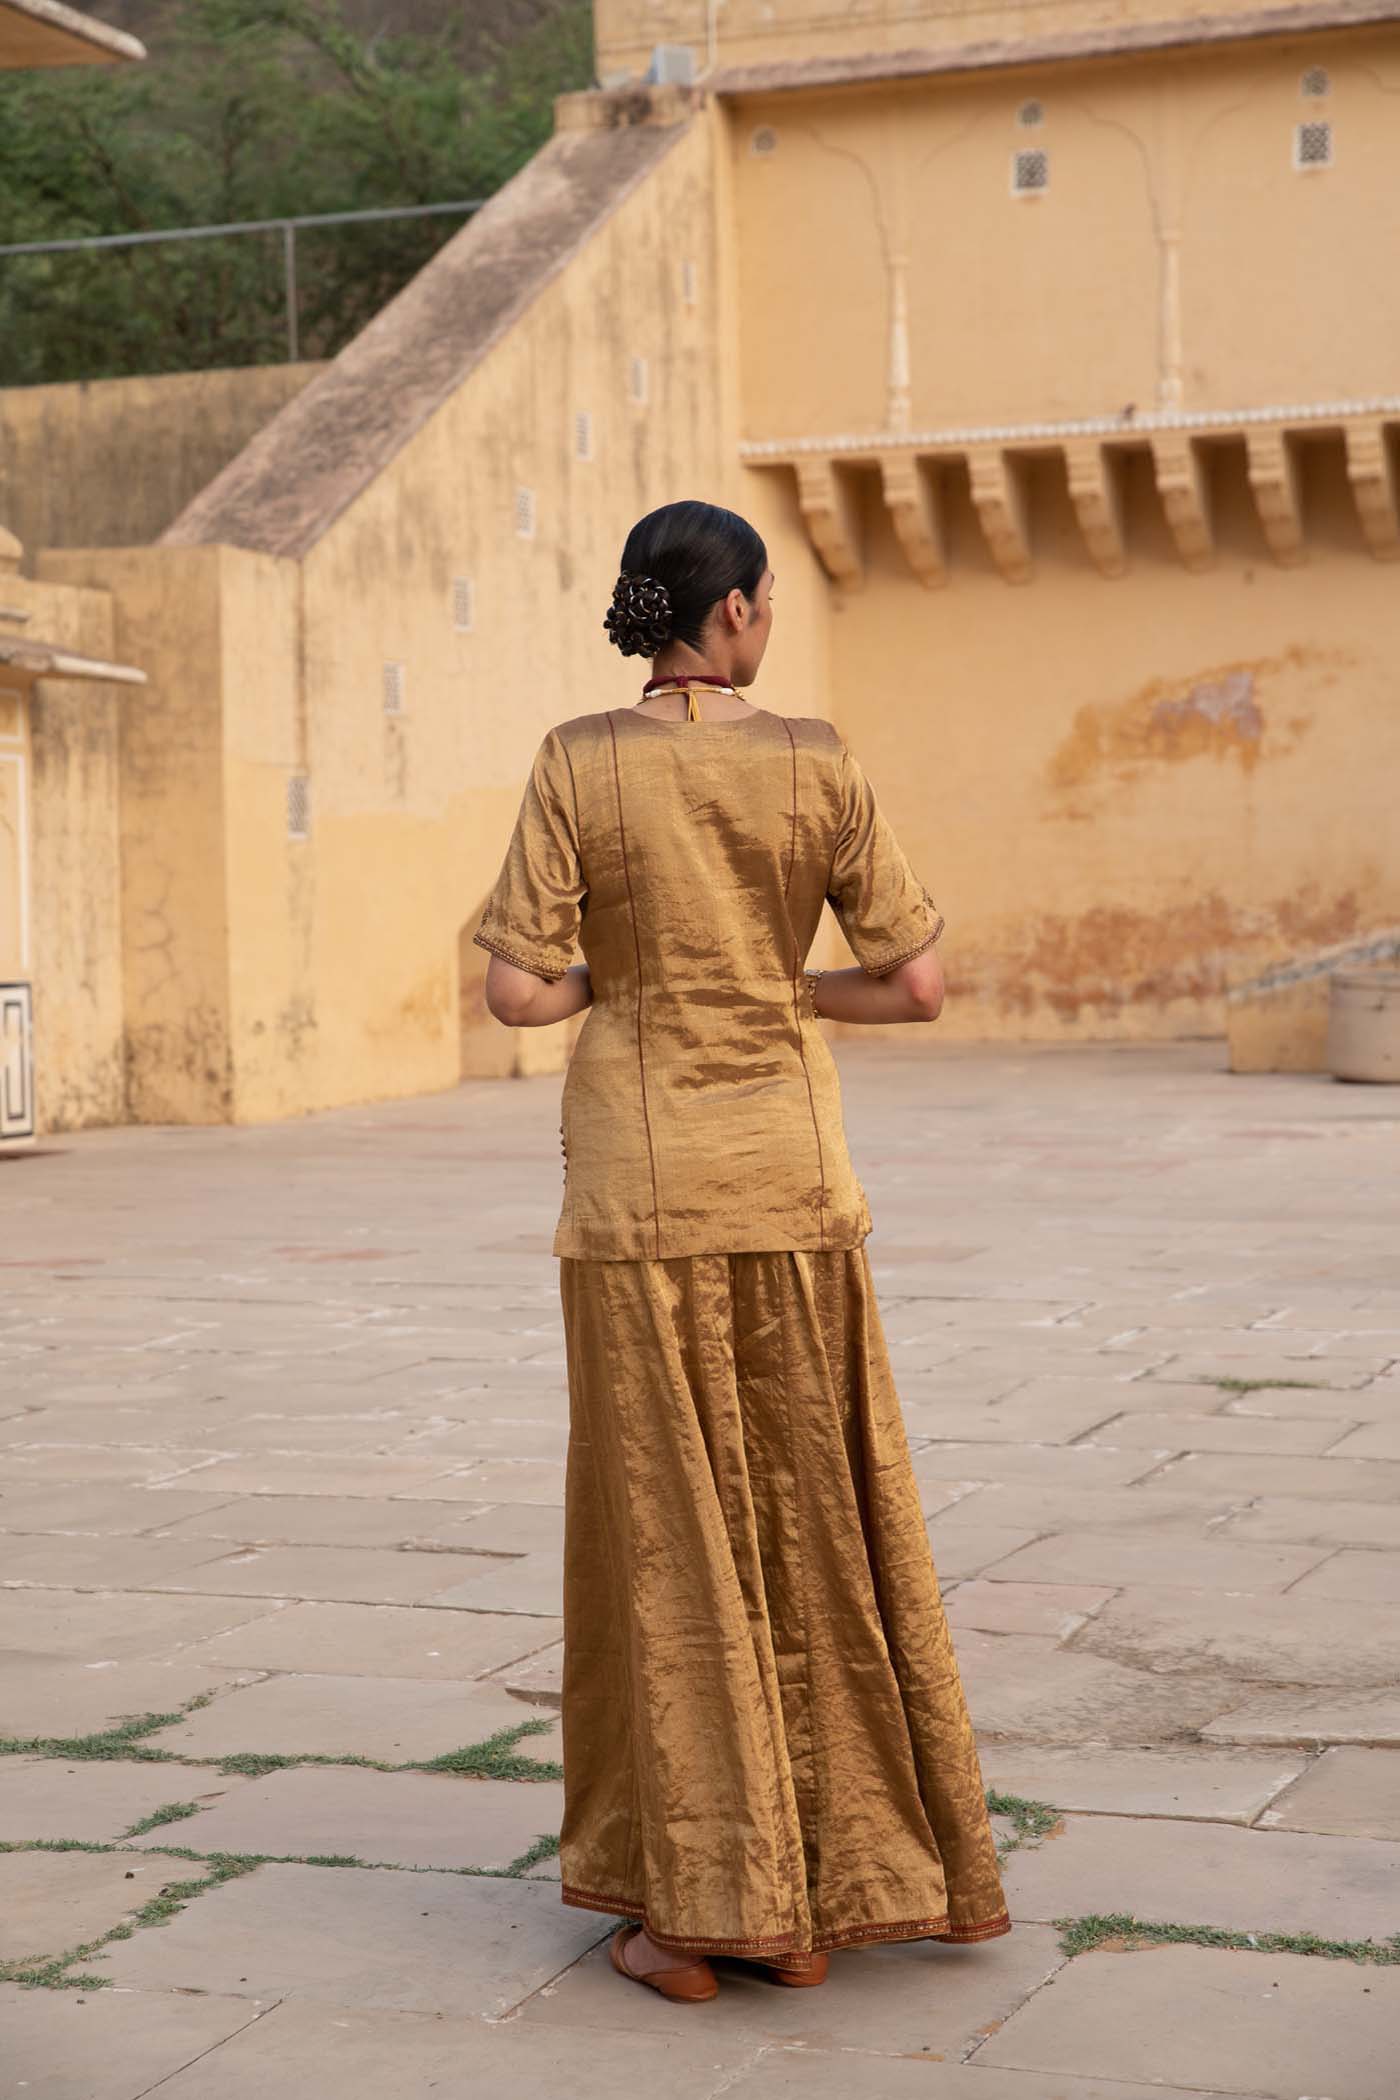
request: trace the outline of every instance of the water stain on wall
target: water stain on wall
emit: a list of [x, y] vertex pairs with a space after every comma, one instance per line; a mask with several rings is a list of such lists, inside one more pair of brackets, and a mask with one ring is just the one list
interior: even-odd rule
[[1325, 899], [1313, 884], [1262, 909], [1238, 906], [1218, 892], [1207, 893], [1167, 912], [1147, 913], [1116, 905], [1099, 905], [1075, 917], [1046, 913], [1027, 923], [1017, 948], [965, 964], [966, 974], [949, 970], [948, 997], [971, 993], [995, 1003], [1002, 1015], [1028, 1015], [1044, 1007], [1070, 1022], [1087, 1013], [1110, 1017], [1136, 1005], [1164, 1006], [1174, 1001], [1210, 1002], [1222, 996], [1228, 979], [1243, 965], [1347, 939], [1364, 923], [1361, 903], [1354, 890]]
[[1049, 783], [1060, 794], [1109, 779], [1129, 782], [1147, 766], [1204, 757], [1235, 760], [1247, 774], [1264, 758], [1292, 749], [1309, 727], [1309, 716], [1296, 713], [1282, 719], [1265, 711], [1265, 694], [1289, 674], [1335, 672], [1341, 667], [1338, 653], [1296, 646], [1275, 657], [1221, 664], [1203, 669], [1186, 681], [1154, 680], [1122, 700], [1084, 705], [1050, 760]]

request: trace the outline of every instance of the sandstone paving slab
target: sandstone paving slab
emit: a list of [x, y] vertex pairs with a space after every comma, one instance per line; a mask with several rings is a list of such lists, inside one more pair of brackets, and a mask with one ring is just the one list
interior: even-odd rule
[[259, 1453], [296, 1455], [328, 1453], [354, 1455], [393, 1454], [411, 1435], [418, 1419], [405, 1409], [382, 1409], [355, 1413], [255, 1413], [246, 1411], [201, 1427], [197, 1439], [207, 1452], [212, 1449], [226, 1455]]
[[1011, 1855], [1002, 1871], [1013, 1918], [1037, 1921], [1096, 1913], [1130, 1913], [1148, 1921], [1214, 1926], [1249, 1932], [1312, 1933], [1331, 1938], [1382, 1940], [1394, 1933], [1400, 1908], [1400, 1846], [1365, 1838], [1243, 1828], [1216, 1823], [1066, 1814], [1062, 1834]]
[[[200, 1564], [166, 1575], [152, 1587], [229, 1596], [244, 1595], [347, 1602], [410, 1604], [427, 1602], [459, 1585], [465, 1571], [454, 1555], [389, 1548], [340, 1548], [328, 1546], [259, 1546], [219, 1555], [212, 1542], [203, 1541]], [[474, 1556], [471, 1565], [478, 1570], [491, 1565]]]
[[405, 1437], [394, 1448], [408, 1456], [442, 1456], [458, 1463], [487, 1457], [536, 1458], [562, 1463], [566, 1451], [568, 1432], [566, 1419], [546, 1420], [499, 1413], [474, 1415], [471, 1419], [421, 1427]]
[[1166, 1448], [1176, 1451], [1289, 1454], [1318, 1454], [1336, 1443], [1343, 1426], [1334, 1421], [1209, 1413], [1194, 1415], [1183, 1412], [1157, 1413], [1142, 1411], [1121, 1415], [1097, 1426], [1085, 1440], [1090, 1449], [1097, 1446]]
[[455, 1461], [370, 1455], [332, 1457], [312, 1454], [247, 1454], [211, 1459], [206, 1451], [197, 1479], [204, 1490], [229, 1496], [247, 1494], [282, 1494], [379, 1497], [420, 1489], [432, 1499], [429, 1489], [434, 1480], [443, 1480]]
[[1266, 1592], [1280, 1592], [1319, 1565], [1332, 1549], [1325, 1547], [1284, 1547], [1242, 1542], [1234, 1545], [1218, 1537], [1187, 1543], [1150, 1533], [1141, 1536], [1127, 1531], [1100, 1533], [1077, 1529], [1042, 1538], [1005, 1559], [996, 1569], [997, 1582], [1100, 1585]]
[[1400, 1392], [1400, 1387], [1380, 1378], [1354, 1387], [1264, 1387], [1230, 1397], [1227, 1412], [1244, 1417], [1331, 1419], [1345, 1432], [1352, 1424], [1392, 1419]]
[[478, 1561], [475, 1571], [455, 1586], [434, 1594], [434, 1607], [460, 1607], [476, 1610], [549, 1616], [563, 1612], [563, 1553], [543, 1551], [523, 1554], [518, 1558], [497, 1557], [484, 1566]]
[[208, 1669], [179, 1662], [110, 1662], [95, 1665], [78, 1659], [54, 1658], [15, 1652], [0, 1654], [0, 1739], [72, 1738], [98, 1732], [132, 1716], [172, 1713], [200, 1694], [246, 1681], [245, 1673]]
[[1028, 1402], [1016, 1393], [996, 1403], [980, 1405], [932, 1400], [916, 1403], [903, 1400], [903, 1411], [910, 1434], [931, 1437], [942, 1441], [1064, 1443], [1115, 1419], [1117, 1411], [1113, 1396], [1100, 1391], [1079, 1390], [1054, 1397], [1039, 1396]]
[[[1168, 1376], [1179, 1380], [1185, 1376], [1180, 1366], [1181, 1361], [1274, 1359], [1291, 1364], [1290, 1377], [1316, 1377], [1321, 1382], [1331, 1382], [1327, 1371], [1314, 1368], [1319, 1350], [1335, 1338], [1336, 1330], [1317, 1330], [1276, 1326], [1177, 1326], [1159, 1330], [1150, 1312], [1144, 1320], [1143, 1329], [1122, 1345], [1104, 1344], [1110, 1350], [1117, 1346], [1140, 1348], [1168, 1333], [1173, 1356]], [[1385, 1352], [1373, 1340], [1355, 1353], [1362, 1355]], [[1234, 1375], [1250, 1376], [1261, 1375], [1246, 1369]]]
[[494, 1671], [486, 1681], [498, 1684], [510, 1694], [528, 1706], [560, 1708], [562, 1701], [562, 1676], [563, 1644], [558, 1642], [516, 1662]]
[[226, 1402], [203, 1402], [179, 1409], [166, 1401], [153, 1405], [134, 1406], [124, 1400], [107, 1399], [88, 1403], [45, 1406], [6, 1420], [0, 1427], [0, 1445], [29, 1444], [62, 1444], [152, 1447], [178, 1446], [196, 1447], [241, 1418], [241, 1409]]
[[1112, 1588], [999, 1579], [962, 1581], [948, 1603], [949, 1624], [988, 1631], [1045, 1635], [1058, 1640], [1066, 1638], [1114, 1594]]
[[1395, 1841], [1400, 1839], [1400, 1757], [1394, 1749], [1335, 1747], [1327, 1749], [1260, 1817], [1261, 1827], [1339, 1834]]
[[1269, 1745], [1318, 1747], [1333, 1744], [1387, 1747], [1400, 1747], [1400, 1687], [1386, 1685], [1355, 1690], [1314, 1690], [1296, 1689], [1262, 1692], [1232, 1704], [1201, 1729], [1205, 1740], [1245, 1746]]
[[301, 2100], [455, 2100], [470, 2093], [474, 2100], [618, 2100], [618, 2095], [664, 2093], [668, 2100], [714, 2100], [754, 2055], [750, 2044], [726, 2038], [691, 2008], [676, 2008], [673, 2029], [661, 2037], [614, 2033], [606, 2050], [583, 2054], [566, 2033], [474, 2019], [390, 2011], [368, 2011], [290, 1998], [160, 2087], [160, 2100], [248, 2100], [254, 2095]]
[[1386, 1616], [1341, 1610], [1335, 1598], [1305, 1596], [1300, 1589], [1285, 1596], [1205, 1590], [1124, 1588], [1075, 1637], [1076, 1650], [1167, 1673], [1217, 1668], [1243, 1680], [1306, 1685], [1374, 1686], [1393, 1682], [1396, 1671], [1396, 1632]]
[[1145, 1346], [1137, 1339], [1110, 1353], [1095, 1341], [1074, 1330], [1040, 1328], [1013, 1340], [993, 1338], [970, 1348], [951, 1369], [970, 1378], [988, 1381], [1001, 1377], [1018, 1386], [1041, 1377], [1071, 1378], [1082, 1386], [1093, 1382], [1113, 1390], [1161, 1371], [1170, 1359], [1170, 1348], [1159, 1343]]
[[1154, 1480], [1137, 1485], [1103, 1487], [1005, 1482], [975, 1486], [945, 1520], [951, 1525], [967, 1522], [1028, 1529], [1039, 1536], [1064, 1530], [1127, 1530], [1201, 1539], [1210, 1535], [1209, 1527], [1252, 1499], [1241, 1492], [1206, 1494], [1165, 1490]]
[[1400, 2030], [1400, 1971], [1304, 1956], [1175, 1946], [1126, 1953], [1099, 1951], [1077, 1958], [977, 2051], [977, 2066], [1017, 2067], [1047, 2081], [1062, 2075], [1163, 2082], [1173, 2086], [1289, 2100], [1326, 2095], [1328, 2100], [1387, 2100], [1395, 2086], [1396, 2035]]
[[1400, 1505], [1392, 1503], [1358, 1502], [1337, 1498], [1311, 1498], [1296, 1496], [1267, 1496], [1240, 1508], [1223, 1521], [1217, 1534], [1223, 1542], [1236, 1538], [1288, 1542], [1400, 1548]]
[[[532, 1717], [522, 1703], [504, 1691], [483, 1685], [386, 1677], [279, 1673], [225, 1695], [151, 1738], [152, 1746], [191, 1757], [225, 1757], [242, 1751], [286, 1755], [365, 1756], [388, 1763], [429, 1759], [487, 1739]], [[515, 1753], [542, 1761], [559, 1761], [561, 1746], [557, 1721], [546, 1734], [521, 1738]]]
[[514, 1553], [563, 1550], [563, 1512], [561, 1506], [518, 1502], [506, 1504], [463, 1506], [463, 1529], [452, 1536], [452, 1541], [475, 1552]]
[[17, 1851], [0, 1854], [0, 1962], [55, 1956], [100, 1937], [158, 1894], [161, 1884], [170, 1878], [170, 1863], [128, 1856], [74, 1852]]
[[84, 1483], [35, 1486], [0, 1483], [0, 1532], [47, 1532], [118, 1536], [160, 1531], [185, 1519], [213, 1514], [232, 1502], [230, 1494], [197, 1491], [180, 1486], [165, 1488]]
[[[439, 1475], [433, 1483], [432, 1499], [450, 1499], [457, 1497], [474, 1502], [540, 1504], [563, 1508], [564, 1461], [538, 1458], [487, 1458], [464, 1466], [461, 1460], [443, 1461], [457, 1470]], [[428, 1494], [428, 1487], [406, 1486], [395, 1491], [406, 1499]]]
[[1155, 1478], [1153, 1485], [1170, 1492], [1235, 1493], [1241, 1497], [1273, 1494], [1390, 1503], [1400, 1501], [1400, 1464], [1385, 1460], [1326, 1456], [1248, 1455], [1192, 1452], [1172, 1459]]
[[1141, 1412], [1152, 1414], [1179, 1413], [1198, 1415], [1223, 1411], [1226, 1396], [1216, 1388], [1170, 1383], [1159, 1375], [1150, 1376], [1081, 1377], [1065, 1372], [1029, 1377], [1008, 1396], [1020, 1410], [1029, 1411], [1042, 1404], [1054, 1410], [1058, 1405], [1079, 1403], [1085, 1396], [1111, 1409], [1114, 1417]]
[[1220, 1673], [1202, 1672], [1192, 1676], [1170, 1676], [1130, 1667], [1034, 1635], [988, 1634], [966, 1628], [955, 1635], [955, 1652], [978, 1735], [1031, 1741], [1080, 1742], [1089, 1737], [1113, 1744], [1150, 1744], [1190, 1734], [1238, 1698], [1236, 1681]]
[[259, 2018], [263, 2008], [247, 1998], [39, 1989], [0, 1984], [0, 2061], [5, 2065], [5, 2096], [17, 2100], [140, 2100], [153, 2089]]
[[456, 1681], [495, 1671], [560, 1639], [560, 1621], [512, 1614], [429, 1610], [387, 1605], [307, 1601], [273, 1608], [276, 1617], [251, 1620], [190, 1650], [188, 1658], [224, 1667], [323, 1672], [373, 1677], [382, 1675]]
[[6, 1587], [136, 1590], [156, 1587], [186, 1571], [193, 1572], [219, 1550], [211, 1542], [195, 1539], [177, 1540], [163, 1537], [107, 1538], [53, 1534], [9, 1535], [0, 1544], [0, 1579]]
[[37, 1655], [75, 1657], [84, 1661], [137, 1659], [154, 1660], [170, 1656], [207, 1637], [277, 1612], [280, 1607], [272, 1601], [111, 1592], [79, 1592], [53, 1589], [8, 1591], [3, 1602], [7, 1645]]
[[[1303, 1598], [1333, 1598], [1341, 1603], [1358, 1602], [1390, 1607], [1400, 1604], [1400, 1551], [1364, 1550], [1335, 1551], [1295, 1586], [1294, 1593]], [[1397, 1640], [1397, 1674], [1400, 1674], [1400, 1644]]]
[[960, 1579], [978, 1575], [1005, 1559], [1020, 1547], [1031, 1543], [1035, 1534], [1024, 1529], [988, 1524], [979, 1526], [969, 1521], [953, 1526], [936, 1514], [928, 1520], [927, 1529], [938, 1575], [945, 1579]]
[[348, 2007], [499, 2017], [575, 1963], [613, 1927], [614, 1920], [562, 1905], [557, 1887], [478, 1876], [266, 1864], [190, 1903], [166, 1927], [115, 1944], [91, 1965], [122, 1988], [208, 1991], [263, 1999], [297, 1997]]
[[[1033, 1483], [1056, 1487], [1091, 1488], [1125, 1484], [1146, 1474], [1159, 1460], [1150, 1450], [1124, 1451], [1068, 1445], [949, 1442], [933, 1445], [913, 1457], [916, 1479]], [[1159, 1455], [1165, 1460], [1170, 1454], [1165, 1450]]]
[[[1048, 1926], [1027, 1925], [970, 1949], [920, 1941], [846, 1949], [832, 1953], [827, 1980], [818, 1990], [792, 1990], [774, 1986], [757, 1966], [722, 1957], [713, 1960], [722, 1996], [715, 2025], [727, 2035], [762, 2042], [797, 2042], [814, 2049], [846, 2049], [886, 2057], [909, 2055], [954, 2059], [972, 2046], [989, 2026], [1003, 2020], [1065, 1963], [1056, 1932]], [[655, 1992], [627, 1984], [612, 1969], [604, 1941], [548, 1988], [522, 2005], [518, 2024], [586, 2034], [623, 2029], [659, 2035], [673, 2028], [676, 2011]]]
[[355, 1548], [395, 1547], [478, 1550], [467, 1545], [464, 1528], [477, 1512], [455, 1500], [442, 1503], [372, 1498], [368, 1496], [311, 1496], [291, 1494], [217, 1498], [217, 1505], [176, 1519], [170, 1527], [172, 1537], [208, 1539], [246, 1546], [266, 1545], [341, 1546]]
[[[1061, 2075], [1048, 2082], [1042, 2074], [984, 2067], [978, 2059], [959, 2065], [933, 2057], [939, 2068], [932, 2072], [925, 2061], [882, 2058], [877, 2065], [842, 2051], [820, 2051], [803, 2045], [770, 2046], [723, 2092], [736, 2100], [851, 2100], [856, 2091], [888, 2100], [990, 2100], [1225, 2100], [1225, 2095], [1171, 2086]], [[1229, 2100], [1258, 2100], [1258, 2096], [1229, 2095]]]
[[208, 1452], [197, 1449], [117, 1447], [35, 1443], [10, 1446], [0, 1451], [0, 1482], [16, 1488], [50, 1486], [67, 1483], [129, 1486], [159, 1480], [201, 1478], [208, 1464]]
[[1271, 1386], [1303, 1391], [1298, 1381], [1316, 1382], [1316, 1386], [1341, 1391], [1364, 1386], [1387, 1365], [1384, 1351], [1358, 1356], [1292, 1354], [1277, 1345], [1269, 1352], [1220, 1350], [1209, 1353], [1174, 1353], [1158, 1374], [1170, 1382], [1217, 1383], [1222, 1380], [1241, 1379], [1265, 1381]]
[[[73, 1839], [100, 1842], [117, 1839], [156, 1808], [175, 1802], [196, 1802], [210, 1807], [247, 1782], [199, 1769], [132, 1761], [66, 1760], [59, 1758], [25, 1758], [11, 1755], [0, 1761], [0, 1841]], [[165, 1842], [192, 1842], [196, 1819], [185, 1819], [172, 1837], [173, 1825], [163, 1832]]]
[[1048, 1803], [1064, 1810], [1138, 1817], [1169, 1817], [1248, 1825], [1307, 1768], [1306, 1752], [1259, 1753], [1183, 1746], [1169, 1751], [1087, 1744], [1015, 1746], [987, 1742], [980, 1749], [981, 1772], [987, 1786]]
[[[559, 1832], [563, 1789], [554, 1781], [502, 1781], [443, 1774], [383, 1773], [350, 1767], [305, 1767], [285, 1769], [251, 1781], [200, 1816], [197, 1827], [198, 1849], [297, 1857], [345, 1856], [378, 1865], [449, 1868], [504, 1868], [530, 1848], [540, 1836]], [[159, 1830], [133, 1842], [138, 1846], [159, 1845], [163, 1835]]]

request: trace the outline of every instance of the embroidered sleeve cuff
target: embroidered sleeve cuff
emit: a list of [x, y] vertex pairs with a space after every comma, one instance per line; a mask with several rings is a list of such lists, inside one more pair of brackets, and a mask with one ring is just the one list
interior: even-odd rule
[[558, 982], [566, 972], [568, 964], [508, 933], [501, 933], [483, 926], [472, 937], [475, 944], [517, 967], [550, 983]]
[[867, 961], [862, 964], [868, 975], [883, 976], [925, 951], [938, 940], [945, 928], [945, 919], [930, 902], [931, 917], [928, 925], [922, 933], [892, 954], [882, 956], [877, 960]]

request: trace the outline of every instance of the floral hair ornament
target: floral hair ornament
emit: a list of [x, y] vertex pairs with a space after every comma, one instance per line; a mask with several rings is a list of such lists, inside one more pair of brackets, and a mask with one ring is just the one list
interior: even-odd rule
[[655, 656], [671, 638], [673, 617], [670, 595], [664, 584], [648, 576], [623, 572], [615, 585], [612, 603], [603, 623], [610, 639], [623, 655]]

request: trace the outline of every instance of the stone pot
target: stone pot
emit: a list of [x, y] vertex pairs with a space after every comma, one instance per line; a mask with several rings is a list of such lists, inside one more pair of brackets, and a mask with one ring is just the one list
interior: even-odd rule
[[1400, 1083], [1400, 970], [1375, 969], [1336, 972], [1331, 976], [1328, 1017], [1328, 1068], [1336, 1079], [1367, 1082]]

